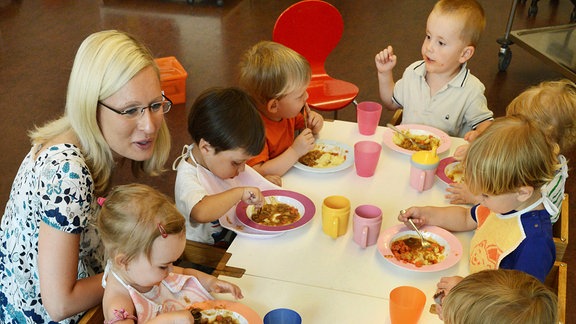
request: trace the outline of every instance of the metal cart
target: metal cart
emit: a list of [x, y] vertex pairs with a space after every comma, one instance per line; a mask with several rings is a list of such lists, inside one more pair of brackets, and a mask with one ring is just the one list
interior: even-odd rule
[[[512, 53], [510, 47], [514, 43], [510, 38], [511, 30], [518, 2], [525, 4], [527, 0], [513, 0], [512, 2], [508, 20], [504, 37], [497, 39], [498, 44], [500, 44], [500, 49], [498, 55], [498, 67], [499, 71], [505, 71], [509, 65], [511, 61], [512, 57]], [[537, 14], [538, 10], [538, 0], [531, 0], [530, 6], [528, 10], [528, 16], [533, 17]], [[570, 0], [574, 6], [570, 16], [570, 23], [576, 22], [576, 0]]]

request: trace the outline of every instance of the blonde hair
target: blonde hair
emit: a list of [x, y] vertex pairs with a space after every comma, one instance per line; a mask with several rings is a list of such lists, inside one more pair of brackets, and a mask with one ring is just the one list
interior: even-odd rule
[[185, 219], [168, 197], [155, 189], [143, 184], [128, 184], [113, 188], [97, 212], [97, 222], [98, 230], [104, 245], [107, 257], [112, 258], [120, 253], [125, 255], [124, 261], [129, 262], [143, 252], [149, 259], [153, 243], [162, 233], [169, 234], [179, 234], [185, 232]]
[[263, 41], [256, 44], [245, 53], [240, 64], [240, 68], [239, 85], [252, 96], [260, 108], [270, 100], [275, 99], [279, 99], [298, 88], [309, 84], [311, 77], [311, 68], [309, 63], [303, 56], [291, 49], [281, 44], [269, 41]]
[[463, 161], [465, 170], [465, 181], [472, 193], [476, 194], [483, 193], [491, 195], [498, 195], [513, 192], [523, 186], [530, 186], [538, 190], [552, 179], [558, 166], [557, 158], [558, 148], [542, 131], [527, 119], [521, 116], [498, 117], [470, 146], [467, 154]]
[[437, 12], [438, 14], [449, 15], [454, 15], [459, 17], [463, 23], [461, 33], [461, 39], [468, 43], [468, 45], [477, 46], [480, 39], [481, 35], [485, 28], [486, 20], [484, 11], [481, 5], [476, 0], [440, 0], [435, 5], [432, 12]]
[[[69, 80], [65, 112], [60, 119], [50, 122], [41, 127], [37, 127], [29, 133], [33, 144], [41, 144], [55, 137], [68, 131], [73, 130], [79, 141], [94, 181], [96, 193], [103, 193], [109, 185], [114, 163], [113, 154], [100, 129], [97, 118], [97, 112], [98, 102], [107, 98], [112, 95], [125, 85], [137, 74], [145, 68], [152, 66], [160, 79], [158, 68], [150, 51], [141, 43], [133, 37], [125, 33], [114, 30], [108, 30], [95, 33], [87, 37], [82, 43], [77, 52]], [[170, 153], [170, 135], [165, 121], [163, 121], [157, 137], [152, 157], [146, 161], [132, 161], [132, 171], [136, 176], [143, 172], [150, 175], [157, 175], [163, 171], [163, 167]]]
[[444, 299], [442, 310], [445, 324], [487, 324], [496, 323], [519, 324], [546, 324], [558, 322], [558, 315], [557, 296], [537, 279], [523, 272], [516, 270], [498, 269], [500, 270], [485, 270], [467, 276], [453, 288], [450, 291]]
[[506, 110], [506, 115], [522, 115], [531, 120], [555, 141], [560, 147], [561, 152], [567, 152], [575, 146], [576, 142], [576, 84], [570, 80], [564, 79], [556, 81], [545, 81], [524, 91], [514, 99], [508, 106]]

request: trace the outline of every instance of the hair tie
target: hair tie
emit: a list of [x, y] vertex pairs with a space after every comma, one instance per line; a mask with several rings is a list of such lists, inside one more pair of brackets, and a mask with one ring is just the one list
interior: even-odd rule
[[104, 203], [106, 200], [106, 198], [104, 197], [98, 197], [97, 200], [98, 205], [100, 205], [102, 207]]
[[161, 223], [158, 223], [157, 226], [162, 237], [165, 238], [168, 236], [168, 235], [165, 229]]

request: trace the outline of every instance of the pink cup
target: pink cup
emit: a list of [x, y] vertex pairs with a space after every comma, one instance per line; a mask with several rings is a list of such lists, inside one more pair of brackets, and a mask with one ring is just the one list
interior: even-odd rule
[[430, 189], [433, 185], [435, 180], [437, 168], [439, 164], [439, 159], [434, 149], [433, 151], [420, 151], [413, 153], [411, 159], [410, 180], [410, 184], [412, 187], [420, 192]]
[[376, 102], [369, 101], [366, 101], [358, 103], [357, 108], [357, 121], [359, 129], [360, 134], [365, 135], [373, 135], [379, 123], [382, 110], [382, 105]]
[[382, 147], [380, 143], [372, 141], [358, 141], [354, 146], [354, 160], [357, 174], [362, 177], [370, 177], [374, 175], [378, 162], [381, 153]]
[[353, 240], [363, 248], [376, 244], [381, 227], [382, 221], [382, 213], [381, 209], [373, 205], [361, 205], [356, 208], [353, 218], [353, 229], [354, 233]]

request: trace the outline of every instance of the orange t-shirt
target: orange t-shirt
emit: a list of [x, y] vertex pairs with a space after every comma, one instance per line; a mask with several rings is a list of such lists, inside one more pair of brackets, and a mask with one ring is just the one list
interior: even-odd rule
[[264, 147], [260, 154], [247, 161], [248, 165], [253, 166], [267, 161], [280, 155], [293, 144], [296, 130], [300, 130], [304, 128], [304, 123], [303, 116], [300, 114], [293, 118], [283, 119], [279, 121], [273, 121], [261, 114], [261, 116], [265, 126], [265, 135], [266, 139]]

